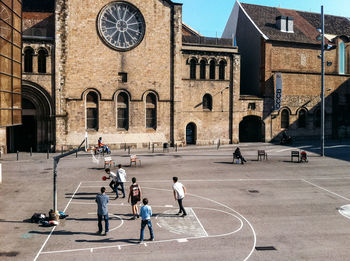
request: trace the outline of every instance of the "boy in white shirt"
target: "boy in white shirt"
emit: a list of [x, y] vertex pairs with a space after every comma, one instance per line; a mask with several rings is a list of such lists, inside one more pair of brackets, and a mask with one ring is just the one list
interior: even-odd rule
[[182, 213], [182, 217], [185, 217], [187, 214], [184, 207], [183, 206], [182, 201], [185, 196], [186, 190], [184, 186], [179, 182], [178, 181], [178, 177], [173, 177], [173, 181], [174, 183], [173, 185], [174, 199], [178, 201], [179, 207], [179, 212], [176, 214], [179, 215]]

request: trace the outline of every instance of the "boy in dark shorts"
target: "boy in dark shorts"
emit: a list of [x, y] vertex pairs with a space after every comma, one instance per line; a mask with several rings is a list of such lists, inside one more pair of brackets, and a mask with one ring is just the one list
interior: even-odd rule
[[140, 186], [137, 184], [136, 183], [136, 179], [134, 176], [132, 179], [132, 184], [130, 187], [128, 199], [128, 203], [129, 203], [131, 198], [131, 203], [132, 207], [133, 217], [132, 219], [136, 219], [136, 217], [139, 218], [137, 203], [138, 202], [141, 200], [142, 196], [142, 194]]

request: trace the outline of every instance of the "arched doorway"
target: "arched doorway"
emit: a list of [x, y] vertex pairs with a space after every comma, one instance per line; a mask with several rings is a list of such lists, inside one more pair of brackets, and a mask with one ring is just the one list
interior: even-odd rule
[[197, 133], [196, 126], [195, 124], [191, 122], [186, 127], [186, 144], [189, 145], [195, 145], [196, 143], [196, 139]]
[[53, 113], [51, 97], [43, 88], [33, 83], [29, 83], [22, 86], [22, 125], [7, 128], [7, 142], [8, 152], [25, 151], [30, 151], [31, 147], [33, 152], [44, 152], [54, 144], [54, 121], [52, 117]]
[[265, 125], [263, 121], [262, 122], [261, 117], [255, 116], [245, 116], [239, 125], [239, 138], [240, 142], [263, 142], [265, 139]]

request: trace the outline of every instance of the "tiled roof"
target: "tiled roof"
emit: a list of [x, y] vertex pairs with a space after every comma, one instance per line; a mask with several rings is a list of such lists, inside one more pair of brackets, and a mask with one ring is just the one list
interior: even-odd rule
[[[321, 27], [321, 15], [317, 13], [313, 13], [272, 7], [241, 3], [243, 8], [261, 31], [271, 40], [295, 42], [304, 43], [319, 44], [320, 42], [316, 40], [317, 35], [319, 34], [316, 29]], [[329, 15], [325, 15], [325, 33], [333, 35], [343, 35], [350, 36], [350, 20], [344, 17], [341, 17]], [[294, 19], [294, 33], [281, 32], [276, 25], [276, 17], [281, 16], [292, 16]]]

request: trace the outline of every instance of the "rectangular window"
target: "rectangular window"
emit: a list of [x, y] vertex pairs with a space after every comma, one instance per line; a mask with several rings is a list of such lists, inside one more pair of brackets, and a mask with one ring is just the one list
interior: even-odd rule
[[146, 108], [146, 128], [151, 128], [156, 129], [156, 110], [153, 108]]
[[127, 108], [118, 108], [118, 128], [124, 129], [128, 129], [128, 113]]
[[96, 131], [98, 127], [97, 124], [97, 118], [98, 114], [97, 112], [97, 108], [87, 108], [87, 128], [90, 129], [96, 129]]

